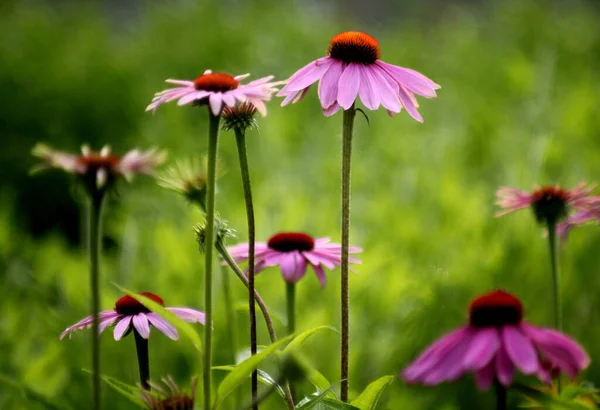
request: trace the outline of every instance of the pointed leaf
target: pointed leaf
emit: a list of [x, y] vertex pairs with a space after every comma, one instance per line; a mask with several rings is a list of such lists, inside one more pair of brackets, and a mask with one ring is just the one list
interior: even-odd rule
[[319, 404], [320, 407], [324, 409], [329, 410], [361, 410], [356, 407], [350, 404], [341, 401], [336, 399], [326, 398], [324, 398]]
[[354, 400], [351, 403], [352, 405], [357, 407], [362, 410], [375, 410], [378, 402], [384, 390], [394, 381], [395, 377], [393, 376], [384, 376], [379, 379], [369, 384], [365, 390]]
[[126, 294], [127, 294], [139, 302], [153, 312], [159, 315], [171, 324], [181, 333], [187, 336], [194, 345], [198, 351], [202, 352], [202, 342], [198, 334], [192, 325], [184, 321], [176, 315], [151, 299], [128, 290], [116, 284], [113, 285]]
[[300, 367], [304, 373], [304, 375], [313, 386], [316, 387], [319, 393], [326, 391], [328, 391], [326, 396], [334, 399], [336, 398], [335, 394], [330, 388], [331, 384], [323, 374], [313, 367], [304, 359], [300, 355], [296, 354], [296, 362]]
[[331, 326], [325, 325], [326, 326], [321, 326], [310, 329], [302, 333], [295, 337], [283, 351], [283, 355], [292, 354], [296, 350], [311, 336], [318, 331], [328, 329], [333, 331], [337, 333], [337, 329]]
[[[258, 368], [257, 374], [258, 372], [258, 380], [262, 383], [269, 386], [273, 387], [282, 398], [285, 398], [285, 392], [283, 388], [266, 372]], [[235, 366], [228, 365], [226, 366], [213, 366], [212, 368], [215, 370], [222, 370], [232, 372], [235, 368]]]
[[326, 398], [326, 397], [330, 392], [332, 390], [333, 386], [328, 389], [322, 392], [318, 392], [306, 397], [300, 402], [296, 405], [295, 410], [310, 410], [319, 403]]
[[[146, 408], [147, 407], [142, 400], [138, 395], [140, 388], [136, 386], [130, 385], [119, 380], [115, 378], [105, 375], [100, 375], [101, 379], [112, 388], [117, 392], [135, 404], [142, 408]], [[92, 374], [92, 371], [85, 369], [82, 370], [87, 373]]]
[[240, 384], [242, 384], [261, 363], [275, 353], [282, 346], [291, 340], [294, 336], [290, 335], [266, 347], [260, 352], [255, 355], [250, 357], [236, 366], [225, 378], [218, 387], [217, 394], [213, 408], [218, 408], [219, 404], [230, 394], [238, 388]]

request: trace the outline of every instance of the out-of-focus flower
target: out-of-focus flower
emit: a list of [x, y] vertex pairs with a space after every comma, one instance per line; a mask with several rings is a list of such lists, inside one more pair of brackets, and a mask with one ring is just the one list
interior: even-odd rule
[[[224, 242], [228, 238], [235, 237], [235, 230], [231, 229], [227, 221], [223, 219], [217, 214], [215, 217], [214, 229], [215, 237], [215, 243]], [[193, 229], [197, 236], [197, 240], [201, 252], [205, 252], [206, 246], [206, 222], [205, 220], [196, 224]]]
[[137, 174], [151, 174], [155, 168], [163, 163], [166, 158], [166, 152], [153, 149], [146, 151], [135, 149], [129, 151], [122, 157], [111, 153], [110, 147], [106, 146], [99, 152], [94, 152], [86, 145], [82, 146], [81, 155], [73, 154], [57, 151], [44, 144], [37, 144], [32, 151], [33, 155], [42, 159], [42, 163], [36, 166], [33, 170], [35, 172], [49, 168], [57, 168], [80, 176], [90, 189], [103, 189], [120, 177], [130, 180]]
[[403, 107], [417, 121], [424, 122], [417, 109], [419, 105], [414, 94], [433, 99], [437, 96], [435, 90], [441, 87], [425, 76], [413, 70], [389, 64], [380, 60], [381, 52], [377, 40], [366, 33], [350, 31], [338, 34], [331, 39], [328, 49], [328, 56], [320, 58], [308, 64], [293, 74], [278, 94], [285, 97], [282, 106], [300, 101], [306, 94], [313, 83], [319, 81], [318, 92], [323, 112], [327, 116], [331, 116], [341, 108], [348, 110], [358, 97], [369, 110], [377, 110], [381, 104], [392, 115], [400, 112]]
[[149, 383], [154, 392], [141, 388], [140, 395], [148, 410], [194, 410], [195, 396], [197, 377], [192, 378], [191, 391], [189, 395], [178, 387], [171, 376], [162, 379], [163, 383], [166, 385], [167, 389], [156, 383], [151, 382]]
[[515, 188], [503, 187], [497, 191], [497, 203], [502, 209], [496, 216], [500, 216], [525, 208], [531, 207], [538, 222], [554, 224], [562, 220], [566, 219], [571, 212], [582, 212], [600, 204], [600, 197], [591, 195], [596, 186], [589, 186], [585, 183], [580, 183], [578, 186], [570, 190], [564, 189], [557, 185], [540, 187], [536, 188], [530, 193]]
[[564, 240], [566, 239], [570, 231], [573, 227], [580, 226], [590, 222], [600, 223], [600, 205], [596, 205], [588, 209], [581, 211], [569, 216], [566, 220], [557, 224], [557, 234]]
[[[147, 308], [131, 296], [127, 295], [122, 297], [116, 302], [114, 310], [99, 312], [99, 333], [103, 332], [107, 327], [114, 325], [114, 339], [117, 341], [130, 332], [135, 329], [139, 335], [148, 340], [150, 333], [150, 327], [152, 326], [173, 340], [178, 340], [178, 332], [169, 322]], [[205, 314], [194, 309], [178, 307], [168, 307], [165, 309], [176, 315], [184, 321], [192, 323], [198, 323], [205, 324]], [[67, 334], [71, 337], [73, 332], [92, 327], [93, 316], [89, 316], [67, 328], [60, 336], [61, 341]], [[139, 294], [147, 297], [160, 305], [164, 306], [163, 299], [153, 293], [147, 292], [140, 292]]]
[[273, 76], [268, 76], [252, 81], [247, 84], [241, 84], [240, 81], [246, 78], [249, 74], [234, 76], [224, 73], [214, 73], [210, 70], [206, 70], [203, 75], [197, 77], [194, 81], [167, 79], [165, 82], [179, 86], [156, 93], [146, 111], [155, 111], [161, 104], [176, 100], [180, 106], [191, 103], [202, 105], [209, 105], [212, 114], [216, 116], [220, 115], [224, 107], [233, 107], [239, 102], [251, 102], [262, 115], [266, 115], [266, 106], [264, 102], [270, 100], [280, 82], [272, 82]]
[[[312, 267], [322, 287], [326, 285], [326, 278], [324, 268], [333, 269], [341, 264], [341, 248], [340, 244], [330, 243], [330, 238], [314, 238], [304, 233], [296, 232], [283, 232], [273, 235], [266, 243], [256, 242], [255, 247], [255, 272], [258, 273], [268, 266], [279, 266], [284, 280], [289, 283], [296, 283], [304, 276], [308, 265]], [[236, 262], [247, 261], [249, 254], [249, 248], [247, 243], [242, 243], [228, 248], [229, 252]], [[359, 253], [363, 250], [353, 246], [349, 249], [349, 253]], [[349, 258], [351, 263], [361, 263], [359, 259]]]
[[442, 382], [454, 381], [466, 373], [474, 373], [477, 385], [482, 390], [487, 390], [495, 379], [507, 388], [511, 383], [516, 369], [527, 375], [535, 375], [545, 383], [550, 384], [552, 372], [563, 372], [572, 378], [589, 365], [590, 359], [584, 350], [575, 341], [558, 331], [536, 327], [523, 320], [523, 308], [520, 300], [507, 292], [498, 290], [477, 298], [471, 303], [469, 324], [445, 335], [425, 350], [409, 367], [402, 371], [401, 376], [407, 383], [421, 383], [427, 385], [436, 385]]

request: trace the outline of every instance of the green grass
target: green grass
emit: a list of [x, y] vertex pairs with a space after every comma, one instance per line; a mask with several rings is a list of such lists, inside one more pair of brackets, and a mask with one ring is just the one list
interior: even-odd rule
[[[39, 6], [8, 6], [0, 15], [0, 86], [2, 90], [0, 132], [4, 146], [0, 162], [6, 181], [0, 204], [0, 361], [1, 374], [54, 402], [81, 408], [90, 398], [88, 331], [59, 342], [60, 331], [89, 313], [87, 265], [83, 246], [74, 245], [56, 230], [38, 237], [26, 229], [26, 215], [47, 226], [78, 222], [79, 215], [60, 212], [78, 197], [64, 179], [50, 173], [31, 178], [25, 173], [34, 162], [28, 152], [37, 140], [70, 151], [89, 141], [97, 148], [108, 142], [120, 153], [132, 146], [167, 148], [171, 160], [206, 151], [207, 118], [203, 110], [166, 105], [153, 116], [143, 110], [166, 78], [193, 78], [208, 68], [256, 77], [273, 74], [282, 80], [306, 63], [323, 55], [330, 37], [343, 29], [364, 29], [378, 38], [385, 61], [419, 70], [443, 86], [436, 100], [420, 99], [424, 125], [411, 120], [405, 113], [390, 119], [384, 111], [369, 112], [370, 126], [358, 115], [355, 136], [351, 243], [364, 247], [363, 263], [351, 277], [351, 398], [355, 398], [371, 382], [384, 375], [395, 375], [435, 338], [465, 322], [469, 300], [478, 294], [500, 286], [522, 297], [528, 321], [545, 326], [552, 324], [550, 272], [545, 239], [529, 212], [494, 219], [494, 192], [501, 184], [527, 189], [536, 184], [560, 183], [569, 186], [599, 179], [600, 119], [597, 104], [600, 87], [600, 12], [590, 4], [577, 2], [509, 1], [483, 8], [453, 7], [431, 21], [390, 19], [386, 24], [370, 25], [309, 7], [254, 0], [219, 8], [215, 2], [183, 2], [176, 6], [149, 6], [127, 22], [110, 21], [93, 8], [69, 7], [59, 11]], [[281, 230], [298, 230], [339, 240], [339, 192], [342, 114], [327, 119], [321, 114], [314, 87], [302, 103], [282, 108], [272, 101], [267, 118], [259, 119], [260, 133], [249, 132], [248, 141], [259, 241]], [[157, 292], [168, 304], [202, 308], [202, 261], [192, 228], [201, 216], [179, 197], [140, 177], [132, 186], [123, 184], [106, 208], [106, 249], [102, 262], [103, 308], [110, 309], [120, 295], [111, 282], [136, 290]], [[594, 226], [574, 230], [562, 252], [565, 330], [585, 346], [594, 362], [600, 359], [598, 248], [600, 234]], [[493, 394], [479, 394], [469, 379], [435, 388], [408, 387], [396, 379], [384, 396], [383, 409], [475, 409], [492, 407]], [[311, 272], [298, 286], [298, 330], [328, 324], [339, 327], [339, 271], [333, 271], [323, 291]], [[154, 331], [149, 344], [152, 376], [172, 375], [183, 386], [201, 369], [194, 348], [184, 340], [175, 343]], [[245, 240], [245, 215], [233, 133], [222, 133], [220, 159], [229, 171], [220, 180], [216, 207]], [[104, 373], [130, 384], [138, 382], [133, 339], [115, 342], [108, 331], [102, 338]], [[339, 381], [338, 335], [322, 333], [307, 342], [306, 357], [333, 383]], [[285, 287], [277, 270], [271, 269], [257, 276], [257, 289], [275, 313], [285, 314]], [[218, 277], [215, 286], [215, 365], [229, 365], [225, 314]], [[0, 409], [39, 409], [48, 408], [5, 384], [0, 389]], [[105, 400], [113, 410], [130, 409], [129, 401], [105, 387]], [[238, 314], [238, 334], [247, 341], [246, 312]], [[235, 281], [235, 301], [246, 301], [245, 288]], [[593, 365], [582, 377], [598, 381], [600, 369]], [[259, 342], [267, 345], [268, 335], [259, 320]], [[275, 397], [265, 409], [282, 408]], [[313, 393], [306, 384], [298, 390]], [[276, 321], [282, 335], [286, 326]], [[513, 407], [519, 395], [511, 394]]]

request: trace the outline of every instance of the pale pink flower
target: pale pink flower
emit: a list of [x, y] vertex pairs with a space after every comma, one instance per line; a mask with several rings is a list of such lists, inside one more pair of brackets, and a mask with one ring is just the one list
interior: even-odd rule
[[537, 187], [530, 193], [515, 188], [503, 187], [497, 190], [497, 204], [502, 210], [495, 215], [500, 216], [522, 209], [531, 207], [539, 223], [550, 223], [554, 224], [566, 218], [573, 212], [578, 213], [589, 209], [600, 204], [600, 197], [591, 195], [596, 186], [589, 186], [585, 183], [580, 183], [578, 186], [570, 190], [564, 189], [557, 185], [551, 186]]
[[403, 107], [417, 121], [424, 122], [417, 109], [419, 105], [414, 94], [429, 98], [437, 97], [435, 90], [441, 87], [425, 76], [413, 70], [389, 64], [380, 60], [381, 53], [377, 40], [364, 32], [343, 32], [333, 37], [329, 45], [328, 56], [316, 60], [303, 67], [290, 77], [285, 86], [277, 95], [285, 97], [282, 106], [300, 101], [306, 94], [313, 83], [319, 81], [318, 92], [323, 112], [327, 116], [331, 116], [341, 108], [348, 111], [358, 96], [368, 109], [376, 111], [381, 104], [392, 115], [400, 112]]
[[144, 152], [137, 149], [130, 150], [122, 157], [111, 153], [110, 147], [106, 146], [99, 152], [94, 152], [86, 145], [82, 146], [81, 155], [73, 154], [57, 151], [43, 144], [37, 144], [33, 150], [32, 154], [44, 161], [33, 169], [37, 171], [49, 168], [58, 168], [70, 173], [79, 175], [96, 187], [103, 188], [107, 182], [111, 182], [121, 176], [129, 180], [136, 174], [142, 174], [151, 175], [155, 167], [163, 163], [166, 157], [166, 153], [157, 151], [153, 149]]
[[[155, 328], [173, 340], [178, 340], [179, 335], [176, 329], [166, 320], [157, 314], [152, 312], [131, 296], [127, 295], [122, 297], [116, 302], [114, 310], [100, 312], [98, 316], [99, 324], [99, 333], [102, 333], [107, 327], [115, 325], [113, 334], [115, 341], [119, 340], [133, 330], [145, 339], [149, 338], [151, 326]], [[177, 307], [168, 307], [164, 308], [176, 315], [185, 322], [205, 324], [205, 313], [193, 309]], [[67, 328], [60, 336], [61, 341], [68, 334], [70, 338], [73, 332], [83, 330], [91, 327], [94, 319], [93, 316], [89, 316]], [[147, 292], [140, 292], [139, 294], [147, 297], [157, 303], [164, 306], [163, 299], [153, 293]]]
[[583, 225], [590, 222], [600, 223], [600, 206], [595, 206], [581, 211], [569, 216], [566, 220], [557, 224], [556, 230], [558, 235], [565, 241], [569, 233], [572, 228], [578, 226]]
[[224, 107], [233, 107], [239, 102], [251, 102], [263, 116], [267, 115], [265, 102], [270, 100], [280, 82], [271, 82], [273, 76], [264, 77], [246, 84], [241, 84], [240, 81], [246, 78], [249, 74], [234, 76], [224, 73], [214, 73], [210, 70], [206, 70], [203, 75], [197, 77], [194, 81], [167, 79], [165, 82], [179, 86], [156, 93], [151, 103], [145, 110], [155, 112], [159, 105], [175, 100], [179, 106], [191, 103], [210, 105], [211, 113], [216, 116], [220, 115]]
[[[341, 264], [341, 248], [340, 244], [330, 243], [330, 238], [314, 238], [304, 233], [294, 232], [284, 232], [273, 235], [266, 243], [256, 242], [255, 247], [255, 274], [270, 266], [279, 266], [284, 280], [289, 283], [296, 283], [305, 275], [308, 264], [312, 267], [322, 287], [326, 285], [326, 278], [324, 268], [333, 269]], [[249, 254], [249, 248], [247, 242], [227, 248], [236, 262], [247, 261]], [[363, 252], [360, 248], [351, 246], [348, 252], [353, 253]], [[351, 263], [361, 263], [359, 259], [349, 258]]]
[[429, 386], [455, 380], [468, 373], [474, 373], [478, 388], [486, 391], [495, 380], [507, 388], [511, 384], [516, 370], [528, 375], [534, 375], [544, 383], [550, 384], [553, 371], [565, 372], [572, 379], [589, 365], [590, 359], [582, 347], [566, 335], [554, 330], [535, 327], [523, 320], [523, 307], [519, 299], [504, 291], [495, 291], [474, 300], [470, 307], [470, 320], [468, 324], [442, 337], [429, 347], [411, 364], [400, 375], [408, 383], [421, 383]]

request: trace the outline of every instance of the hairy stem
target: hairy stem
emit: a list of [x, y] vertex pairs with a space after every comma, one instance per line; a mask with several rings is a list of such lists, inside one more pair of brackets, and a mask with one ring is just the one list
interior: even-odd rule
[[351, 172], [351, 158], [354, 118], [356, 113], [354, 103], [349, 109], [344, 111], [343, 116], [342, 170], [341, 209], [341, 245], [342, 249], [341, 260], [341, 401], [348, 402], [349, 378], [349, 265], [349, 246], [350, 224]]
[[215, 195], [216, 164], [220, 115], [216, 116], [209, 111], [209, 133], [206, 198], [206, 225], [205, 238], [206, 242], [205, 251], [204, 301], [206, 320], [206, 325], [204, 328], [204, 350], [203, 377], [204, 409], [211, 409], [211, 380], [212, 358], [212, 261], [214, 243]]
[[102, 225], [102, 211], [104, 195], [104, 190], [91, 195], [91, 202], [89, 212], [89, 248], [90, 270], [91, 308], [93, 317], [92, 328], [92, 349], [93, 409], [98, 410], [102, 409], [101, 398], [100, 346], [99, 331], [100, 292], [99, 285], [99, 263], [101, 251]]
[[[248, 295], [250, 326], [250, 339], [251, 355], [255, 355], [257, 351], [256, 309], [255, 308], [255, 268], [254, 264], [255, 254], [255, 222], [249, 170], [245, 137], [245, 130], [236, 127], [235, 131], [240, 168], [245, 201], [248, 227], [249, 258], [248, 263]], [[258, 373], [256, 369], [252, 374], [251, 381], [252, 400], [254, 404], [254, 410], [258, 409], [257, 393], [258, 391]]]

